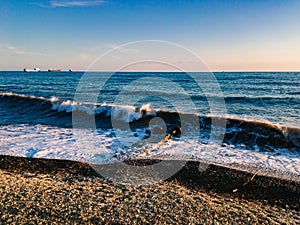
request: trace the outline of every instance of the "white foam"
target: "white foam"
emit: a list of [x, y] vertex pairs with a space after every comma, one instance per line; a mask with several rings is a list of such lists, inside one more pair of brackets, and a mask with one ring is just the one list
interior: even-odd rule
[[124, 131], [117, 130], [123, 133], [124, 137], [133, 135], [139, 139], [141, 143], [132, 143], [134, 146], [130, 148], [125, 145], [115, 136], [113, 130], [103, 130], [99, 129], [95, 131], [82, 129], [75, 131], [81, 133], [80, 138], [74, 136], [74, 131], [70, 128], [61, 128], [42, 125], [8, 125], [0, 127], [0, 154], [6, 155], [41, 158], [62, 159], [89, 162], [100, 164], [113, 163], [115, 160], [136, 157], [137, 158], [177, 159], [197, 160], [232, 167], [234, 164], [236, 168], [245, 166], [272, 171], [278, 171], [283, 174], [292, 174], [293, 176], [300, 177], [300, 158], [298, 152], [292, 152], [287, 149], [280, 149], [281, 156], [275, 153], [263, 152], [245, 149], [246, 146], [222, 145], [211, 143], [201, 143], [197, 140], [179, 140], [177, 139], [171, 140], [161, 145], [147, 142], [147, 139], [143, 140], [146, 136], [146, 129], [139, 129], [134, 132]]
[[[30, 157], [41, 158], [62, 159], [80, 161], [85, 161], [92, 155], [91, 152], [85, 152], [81, 150], [76, 142], [76, 140], [73, 136], [73, 131], [69, 128], [60, 128], [42, 125], [28, 126], [30, 125], [19, 125], [17, 126], [11, 125], [0, 127], [0, 134], [1, 138], [0, 143], [0, 154], [16, 156]], [[99, 153], [109, 153], [113, 155], [114, 151], [108, 147], [113, 140], [104, 133], [97, 136], [103, 144], [96, 149], [92, 145], [90, 147]], [[86, 136], [86, 140], [80, 140], [88, 143], [91, 136]], [[98, 163], [109, 163], [108, 158], [103, 161], [99, 161]]]
[[18, 97], [25, 98], [36, 99], [43, 100], [47, 100], [46, 98], [42, 97], [31, 96], [27, 96], [23, 94], [17, 94], [12, 92], [0, 91], [0, 95], [5, 96]]
[[150, 108], [150, 104], [149, 103], [144, 105], [138, 110], [135, 107], [131, 106], [121, 106], [123, 107], [118, 106], [114, 106], [112, 107], [111, 116], [114, 119], [120, 120], [126, 122], [132, 122], [136, 120], [140, 119], [144, 116], [152, 115], [153, 116], [155, 115], [155, 111], [154, 110]]
[[98, 115], [106, 111], [106, 116], [111, 116], [113, 119], [118, 120], [125, 122], [132, 122], [136, 120], [140, 119], [144, 116], [155, 115], [155, 110], [151, 109], [149, 103], [142, 106], [139, 110], [135, 107], [131, 106], [124, 106], [110, 105], [104, 104], [100, 105], [86, 104], [76, 102], [71, 100], [61, 101], [57, 97], [53, 97], [49, 100], [52, 104], [52, 110], [56, 110], [60, 112], [64, 111], [67, 112], [71, 112], [75, 111], [84, 112], [90, 115]]
[[76, 111], [85, 112], [90, 115], [95, 115], [96, 113], [97, 106], [89, 105], [85, 105], [71, 100], [61, 101], [57, 101], [59, 100], [55, 97], [52, 97], [50, 100], [52, 104], [52, 110], [56, 110], [60, 112], [64, 111], [67, 112], [71, 112]]
[[276, 153], [262, 152], [253, 150], [241, 149], [242, 146], [226, 145], [222, 145], [212, 143], [208, 144], [203, 144], [196, 141], [189, 140], [185, 142], [184, 148], [176, 141], [172, 140], [166, 145], [160, 147], [161, 151], [153, 151], [152, 153], [145, 155], [149, 158], [155, 158], [162, 159], [166, 158], [171, 159], [188, 159], [197, 160], [239, 169], [244, 167], [261, 169], [260, 173], [265, 176], [269, 174], [262, 171], [272, 171], [272, 176], [277, 176], [283, 179], [282, 174], [288, 175], [289, 174], [293, 176], [294, 180], [296, 176], [300, 182], [300, 160], [299, 153], [293, 153], [286, 149], [279, 149], [281, 155], [276, 155]]

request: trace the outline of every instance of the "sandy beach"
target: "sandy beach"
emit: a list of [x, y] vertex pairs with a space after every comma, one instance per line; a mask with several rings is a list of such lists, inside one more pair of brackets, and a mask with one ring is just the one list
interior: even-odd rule
[[184, 168], [171, 178], [158, 184], [147, 186], [126, 186], [114, 183], [100, 176], [87, 164], [69, 161], [21, 158], [6, 156], [0, 156], [0, 192], [1, 196], [0, 207], [0, 224], [7, 224], [112, 224], [300, 224], [300, 187], [299, 183], [259, 176], [221, 167], [209, 166], [207, 170], [200, 173], [197, 169], [197, 163], [189, 162]]

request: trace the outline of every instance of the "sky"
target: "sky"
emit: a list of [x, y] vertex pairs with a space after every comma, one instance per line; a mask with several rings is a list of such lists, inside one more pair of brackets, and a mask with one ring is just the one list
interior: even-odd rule
[[[71, 68], [75, 70], [86, 70], [92, 63], [94, 70], [103, 71], [110, 71], [115, 70], [115, 65], [125, 65], [139, 57], [143, 58], [144, 51], [139, 49], [143, 40], [155, 40], [174, 43], [188, 49], [199, 56], [204, 64], [213, 71], [300, 71], [300, 1], [296, 0], [210, 0], [152, 1], [130, 0], [125, 1], [109, 0], [31, 0], [25, 1], [7, 0], [0, 3], [0, 70], [19, 70], [38, 67], [44, 70], [51, 68], [66, 70]], [[168, 52], [168, 48], [164, 49], [155, 48], [151, 54], [154, 59], [172, 58], [172, 63], [177, 64], [191, 71], [197, 70], [197, 66], [187, 54]], [[95, 59], [113, 49], [123, 54], [107, 57], [99, 63], [94, 64]], [[150, 68], [141, 64], [138, 70], [165, 70], [153, 64]], [[139, 42], [137, 46], [132, 42]]]

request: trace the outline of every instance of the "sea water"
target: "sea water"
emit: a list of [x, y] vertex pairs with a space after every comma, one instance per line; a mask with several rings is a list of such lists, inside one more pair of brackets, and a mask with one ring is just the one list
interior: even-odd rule
[[[300, 175], [300, 73], [290, 72], [253, 72], [199, 73], [158, 72], [120, 72], [116, 73], [102, 72], [32, 72], [20, 72], [2, 71], [0, 75], [0, 154], [28, 157], [74, 160], [103, 164], [137, 158], [194, 160], [236, 168], [255, 168], [266, 171], [270, 171], [277, 176], [281, 174], [290, 175], [296, 180]], [[170, 138], [167, 142], [160, 142], [164, 137], [170, 135], [175, 127], [182, 127], [182, 135]], [[196, 82], [193, 76], [200, 78]], [[154, 130], [161, 130], [157, 134]], [[215, 134], [219, 138], [212, 138]]]

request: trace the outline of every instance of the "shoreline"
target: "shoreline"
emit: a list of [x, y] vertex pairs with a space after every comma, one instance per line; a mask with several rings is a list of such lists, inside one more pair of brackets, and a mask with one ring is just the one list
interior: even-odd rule
[[[204, 172], [198, 172], [199, 163], [189, 162], [177, 174], [166, 180], [150, 186], [130, 186], [118, 184], [108, 180], [96, 173], [90, 165], [78, 162], [62, 160], [28, 158], [5, 156], [0, 155], [0, 193], [2, 197], [0, 203], [2, 209], [0, 219], [1, 223], [14, 222], [22, 223], [31, 221], [42, 222], [77, 223], [92, 224], [103, 223], [116, 224], [137, 223], [150, 223], [154, 224], [163, 223], [219, 223], [227, 222], [258, 223], [284, 223], [295, 224], [300, 221], [300, 184], [296, 182], [261, 176], [223, 167], [210, 165]], [[151, 161], [147, 160], [129, 161], [128, 164], [148, 165]]]

